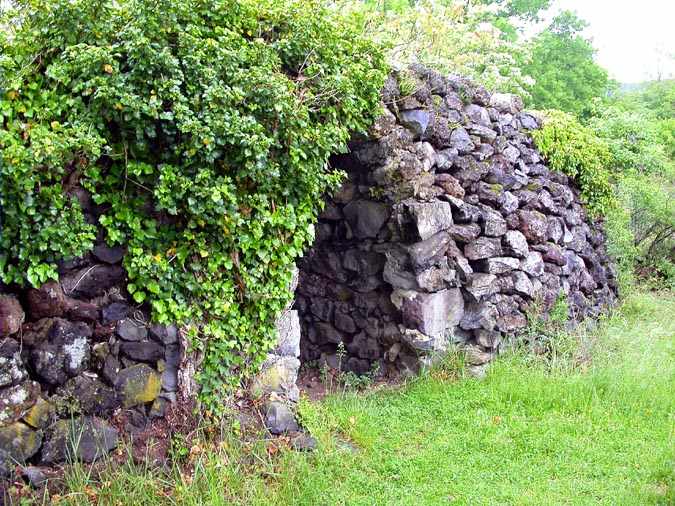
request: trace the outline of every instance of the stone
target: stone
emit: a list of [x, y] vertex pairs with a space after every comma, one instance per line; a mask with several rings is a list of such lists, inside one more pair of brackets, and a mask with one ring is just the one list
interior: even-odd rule
[[55, 317], [62, 316], [66, 309], [66, 298], [60, 285], [58, 282], [51, 281], [44, 284], [38, 289], [29, 289], [26, 295], [28, 306], [28, 313], [33, 320], [37, 320], [48, 317]]
[[161, 385], [161, 379], [157, 372], [145, 364], [139, 364], [120, 370], [117, 376], [115, 387], [121, 398], [123, 406], [127, 408], [151, 402], [155, 400], [160, 393]]
[[149, 334], [151, 338], [166, 345], [175, 344], [178, 342], [178, 328], [174, 325], [166, 325], [154, 324], [149, 327]]
[[131, 307], [126, 304], [118, 302], [114, 302], [102, 308], [101, 312], [102, 316], [102, 322], [105, 324], [116, 322], [125, 319], [132, 311]]
[[521, 263], [519, 259], [512, 257], [493, 257], [478, 262], [480, 271], [491, 274], [502, 274], [510, 272], [520, 267]]
[[546, 216], [539, 212], [533, 211], [519, 210], [518, 214], [520, 221], [520, 230], [529, 242], [533, 244], [544, 242], [547, 240], [548, 232], [548, 222]]
[[504, 191], [499, 195], [498, 202], [501, 211], [505, 214], [509, 214], [514, 212], [518, 209], [519, 205], [519, 200], [514, 194], [509, 191]]
[[40, 448], [42, 443], [43, 432], [34, 430], [23, 423], [19, 422], [15, 422], [11, 424], [0, 428], [0, 448], [14, 461], [20, 463], [24, 463], [36, 454]]
[[118, 321], [116, 328], [116, 334], [122, 339], [126, 341], [133, 341], [135, 342], [145, 340], [148, 334], [148, 330], [146, 326], [129, 318], [125, 318]]
[[453, 240], [462, 243], [468, 243], [473, 241], [477, 239], [481, 232], [481, 227], [474, 223], [460, 225], [454, 224], [449, 228], [448, 227], [447, 232]]
[[21, 384], [0, 389], [0, 426], [14, 422], [22, 418], [36, 402], [40, 394], [40, 386], [37, 382], [31, 381], [26, 381]]
[[498, 316], [498, 312], [495, 306], [487, 302], [473, 302], [466, 305], [463, 317], [459, 323], [460, 328], [466, 330], [474, 330], [478, 329], [493, 330], [496, 324]]
[[529, 248], [527, 240], [521, 232], [515, 230], [511, 230], [505, 233], [503, 238], [504, 252], [511, 255], [521, 258], [525, 258], [529, 252]]
[[523, 100], [518, 96], [513, 94], [497, 93], [493, 93], [490, 98], [489, 103], [490, 107], [493, 107], [502, 113], [518, 114], [523, 108]]
[[318, 445], [317, 439], [308, 434], [302, 433], [291, 439], [291, 447], [296, 451], [313, 451], [317, 449]]
[[64, 291], [68, 296], [77, 298], [90, 299], [102, 295], [115, 286], [124, 282], [126, 278], [126, 272], [122, 266], [118, 265], [97, 264], [90, 266], [68, 274], [62, 278], [61, 283]]
[[487, 127], [490, 127], [492, 123], [491, 122], [488, 112], [484, 107], [481, 107], [475, 104], [469, 104], [465, 106], [464, 111], [468, 117], [473, 123]]
[[514, 291], [518, 294], [525, 296], [529, 298], [533, 298], [534, 294], [534, 288], [532, 282], [528, 276], [524, 272], [520, 271], [514, 271], [511, 276], [514, 282]]
[[538, 122], [536, 118], [530, 114], [526, 113], [519, 113], [518, 118], [524, 128], [528, 130], [533, 130], [539, 128]]
[[109, 264], [115, 264], [121, 262], [125, 255], [126, 249], [122, 246], [109, 246], [104, 243], [99, 243], [93, 248], [92, 252], [95, 257], [102, 262]]
[[0, 346], [0, 387], [10, 386], [20, 383], [29, 376], [24, 366], [21, 356], [21, 345], [16, 341], [10, 338], [3, 338], [2, 346]]
[[424, 134], [430, 122], [430, 115], [428, 111], [421, 109], [409, 110], [401, 111], [400, 118], [401, 123], [412, 132], [418, 138]]
[[353, 318], [348, 315], [342, 313], [336, 312], [334, 316], [333, 322], [336, 328], [340, 331], [350, 334], [356, 332], [357, 328]]
[[450, 146], [458, 151], [459, 154], [469, 154], [476, 148], [470, 137], [467, 131], [463, 127], [458, 127], [453, 130], [450, 139]]
[[279, 357], [275, 355], [268, 355], [268, 357], [261, 367], [260, 371], [253, 380], [250, 388], [251, 392], [255, 397], [259, 397], [265, 394], [275, 393], [286, 396], [294, 400], [298, 372], [300, 365], [300, 361], [294, 357]]
[[107, 422], [97, 417], [78, 417], [70, 420], [59, 420], [49, 427], [45, 443], [41, 453], [41, 463], [47, 465], [55, 464], [73, 460], [78, 460], [90, 463], [106, 455], [118, 445], [118, 431]]
[[435, 180], [435, 184], [440, 187], [444, 190], [446, 194], [460, 199], [464, 197], [465, 191], [462, 187], [458, 180], [449, 174], [446, 173], [436, 174]]
[[108, 414], [119, 405], [117, 398], [116, 392], [111, 388], [105, 385], [97, 378], [86, 375], [80, 375], [67, 381], [65, 384], [56, 391], [60, 398], [66, 400], [70, 406], [75, 406], [75, 410], [79, 413], [84, 414], [95, 414], [99, 415]]
[[287, 310], [278, 318], [275, 324], [278, 334], [277, 345], [272, 353], [281, 356], [299, 357], [300, 353], [301, 328], [298, 310]]
[[473, 366], [477, 366], [481, 365], [486, 364], [491, 361], [493, 357], [493, 353], [484, 351], [480, 347], [474, 346], [464, 346], [465, 359], [466, 363]]
[[32, 349], [30, 355], [32, 365], [38, 377], [52, 385], [61, 385], [70, 377], [76, 376], [85, 370], [89, 365], [91, 353], [90, 339], [93, 333], [85, 322], [72, 322], [55, 317], [49, 328], [47, 335], [47, 341], [42, 342]]
[[479, 260], [501, 255], [502, 253], [501, 241], [497, 238], [480, 237], [474, 241], [467, 244], [464, 248], [464, 256], [470, 260]]
[[423, 241], [448, 228], [453, 224], [452, 209], [449, 203], [437, 201], [432, 203], [414, 202], [407, 202], [405, 205], [413, 220], [415, 225], [418, 237]]
[[93, 323], [99, 319], [99, 309], [96, 304], [74, 299], [66, 299], [66, 314], [69, 320]]
[[39, 396], [34, 405], [27, 411], [22, 420], [30, 426], [36, 429], [44, 429], [50, 424], [55, 414], [55, 410], [53, 404]]
[[462, 317], [464, 310], [464, 302], [459, 289], [449, 289], [434, 293], [427, 293], [411, 291], [396, 290], [392, 291], [391, 299], [393, 303], [401, 312], [403, 323], [407, 328], [419, 330], [423, 334], [433, 337], [444, 335], [447, 330], [457, 324]]
[[495, 286], [496, 276], [491, 274], [481, 273], [474, 273], [468, 276], [468, 280], [464, 287], [467, 293], [476, 301], [480, 301], [482, 298], [492, 294], [495, 290]]
[[502, 341], [501, 333], [497, 331], [491, 330], [479, 329], [475, 331], [476, 342], [481, 346], [494, 349], [498, 348]]
[[507, 232], [507, 224], [501, 214], [495, 211], [485, 208], [482, 213], [482, 227], [485, 235], [491, 237], [499, 237], [503, 235]]
[[164, 347], [158, 343], [154, 341], [128, 342], [120, 342], [120, 352], [127, 357], [135, 361], [151, 363], [155, 363], [164, 357]]
[[414, 270], [419, 271], [426, 269], [430, 266], [438, 263], [453, 242], [447, 233], [441, 232], [423, 241], [419, 242], [407, 247], [407, 252], [412, 266]]
[[265, 417], [265, 424], [270, 433], [276, 435], [298, 431], [299, 427], [294, 414], [291, 410], [285, 403], [277, 401], [271, 401], [268, 405]]
[[544, 272], [544, 262], [541, 254], [537, 251], [530, 251], [525, 258], [520, 261], [520, 270], [525, 272], [531, 276], [536, 277], [541, 276]]
[[161, 386], [163, 391], [170, 392], [175, 392], [178, 387], [178, 369], [174, 368], [166, 368], [161, 374]]
[[357, 238], [375, 238], [389, 217], [389, 211], [386, 205], [382, 203], [364, 200], [354, 200], [344, 207], [344, 213]]
[[27, 466], [20, 469], [23, 476], [27, 481], [31, 487], [35, 489], [39, 489], [43, 487], [47, 482], [47, 475], [40, 468], [33, 466]]
[[0, 294], [0, 337], [9, 336], [15, 334], [20, 330], [25, 318], [25, 314], [19, 302], [15, 296]]
[[456, 271], [450, 269], [446, 258], [444, 258], [438, 266], [433, 266], [424, 271], [416, 276], [417, 285], [423, 290], [430, 292], [440, 291], [446, 287], [455, 284], [456, 276]]
[[394, 249], [386, 252], [386, 260], [383, 273], [383, 280], [395, 288], [410, 289], [414, 289], [418, 288], [415, 274], [412, 271], [408, 255], [404, 252]]

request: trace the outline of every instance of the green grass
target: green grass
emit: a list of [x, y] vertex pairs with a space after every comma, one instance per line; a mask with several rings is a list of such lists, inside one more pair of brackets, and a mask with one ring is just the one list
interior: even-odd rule
[[193, 459], [194, 473], [172, 470], [165, 474], [129, 466], [101, 479], [108, 482], [106, 491], [85, 475], [71, 474], [65, 502], [86, 504], [86, 489], [103, 504], [169, 504], [354, 505], [568, 505], [626, 505], [675, 504], [675, 360], [675, 299], [670, 293], [632, 295], [612, 318], [602, 323], [594, 333], [562, 337], [553, 359], [515, 351], [500, 357], [483, 381], [464, 377], [454, 360], [397, 390], [337, 395], [317, 404], [302, 402], [302, 417], [321, 443], [318, 451], [311, 453], [284, 451], [270, 458], [266, 441], [243, 445], [230, 437], [227, 448], [201, 453]]

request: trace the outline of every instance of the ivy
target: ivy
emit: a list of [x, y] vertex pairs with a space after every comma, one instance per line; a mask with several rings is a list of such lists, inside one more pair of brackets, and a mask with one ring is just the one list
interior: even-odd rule
[[580, 186], [582, 198], [588, 206], [591, 212], [597, 216], [606, 214], [615, 203], [610, 176], [609, 168], [613, 161], [609, 148], [592, 130], [582, 124], [572, 115], [559, 111], [545, 111], [543, 128], [531, 131], [537, 147], [552, 169], [563, 173], [572, 178]]
[[[41, 283], [56, 276], [55, 261], [83, 254], [92, 247], [97, 226], [103, 227], [107, 243], [127, 245], [128, 292], [137, 303], [149, 305], [157, 322], [176, 321], [187, 326], [195, 344], [206, 356], [198, 378], [207, 406], [216, 407], [219, 396], [254, 371], [274, 342], [274, 319], [291, 298], [288, 287], [294, 262], [310, 243], [323, 194], [337, 185], [342, 176], [328, 167], [329, 154], [343, 150], [350, 133], [365, 130], [375, 117], [386, 70], [381, 52], [354, 29], [354, 24], [317, 0], [201, 0], [193, 2], [162, 0], [30, 0], [0, 21], [11, 28], [0, 34], [0, 137], [3, 234], [0, 240], [0, 275], [5, 283]], [[98, 223], [88, 223], [79, 201], [84, 187], [96, 204]]]

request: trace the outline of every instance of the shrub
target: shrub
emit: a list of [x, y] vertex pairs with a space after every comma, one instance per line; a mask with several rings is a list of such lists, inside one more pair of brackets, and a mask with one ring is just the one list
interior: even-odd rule
[[0, 139], [2, 154], [2, 238], [0, 256], [0, 274], [5, 282], [38, 284], [55, 276], [55, 260], [82, 254], [93, 245], [94, 227], [86, 223], [73, 190], [80, 185], [92, 193], [108, 243], [127, 244], [128, 291], [138, 303], [148, 303], [157, 322], [177, 321], [187, 325], [194, 344], [206, 353], [199, 379], [204, 397], [212, 407], [226, 385], [234, 385], [264, 358], [274, 339], [274, 319], [291, 298], [288, 287], [294, 261], [312, 239], [314, 222], [325, 191], [335, 186], [342, 177], [327, 166], [329, 154], [343, 149], [350, 132], [363, 131], [374, 118], [386, 70], [380, 50], [359, 36], [353, 24], [317, 0], [201, 0], [193, 3], [162, 0], [22, 0], [3, 22], [10, 27], [1, 35], [0, 86], [3, 90]]
[[584, 126], [572, 115], [559, 111], [546, 111], [542, 128], [531, 132], [538, 148], [549, 164], [552, 169], [559, 171], [571, 177], [579, 186], [581, 190], [581, 195], [593, 214], [598, 215], [605, 214], [614, 203], [609, 169], [612, 159], [608, 146], [594, 134], [592, 130]]

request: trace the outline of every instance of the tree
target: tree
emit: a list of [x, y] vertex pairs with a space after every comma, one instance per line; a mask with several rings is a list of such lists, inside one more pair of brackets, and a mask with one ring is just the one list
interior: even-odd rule
[[533, 77], [536, 82], [529, 90], [531, 96], [528, 105], [539, 109], [557, 109], [583, 116], [587, 115], [593, 99], [604, 96], [610, 87], [610, 82], [607, 72], [594, 61], [595, 50], [590, 40], [584, 37], [581, 32], [588, 24], [569, 11], [562, 11], [546, 29], [534, 38], [531, 44], [531, 62], [524, 64], [524, 73]]

